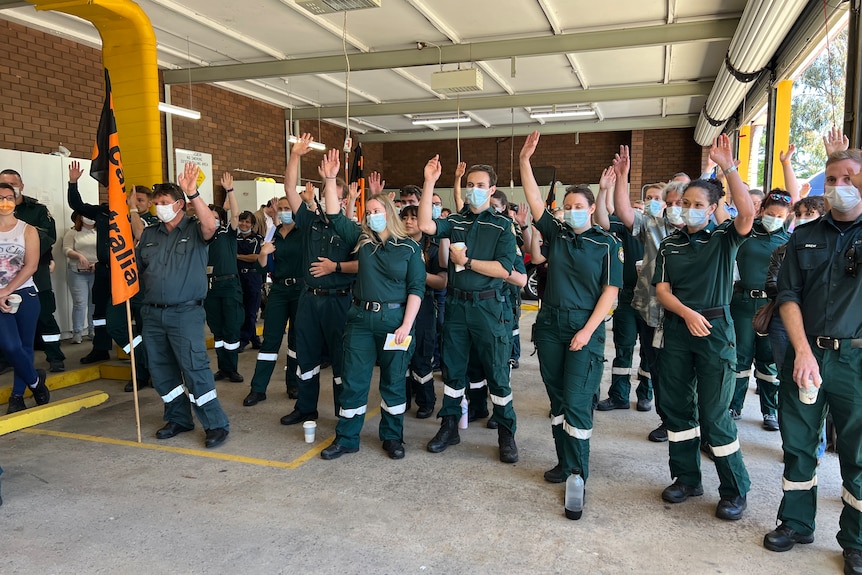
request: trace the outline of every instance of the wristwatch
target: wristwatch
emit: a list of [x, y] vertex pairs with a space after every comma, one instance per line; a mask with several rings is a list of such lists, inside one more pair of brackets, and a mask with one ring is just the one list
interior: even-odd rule
[[472, 263], [473, 259], [472, 258], [468, 258], [464, 265], [465, 269], [468, 270], [472, 270]]
[[187, 196], [187, 200], [193, 200], [201, 195], [199, 191], [196, 191], [195, 193], [189, 196]]

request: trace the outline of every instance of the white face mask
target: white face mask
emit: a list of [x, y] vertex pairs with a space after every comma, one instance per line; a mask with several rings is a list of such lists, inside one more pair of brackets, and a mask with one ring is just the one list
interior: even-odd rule
[[797, 218], [795, 224], [796, 222], [796, 226], [799, 226], [813, 221], [817, 219], [819, 219], [815, 217], [810, 217], [812, 218]]
[[95, 224], [95, 220], [89, 218], [83, 217], [82, 218], [82, 223], [86, 224], [87, 225], [92, 226]]
[[829, 202], [830, 206], [840, 212], [848, 212], [854, 209], [862, 200], [860, 197], [859, 190], [854, 186], [827, 186], [824, 187], [824, 197]]
[[767, 215], [763, 215], [761, 219], [761, 223], [768, 232], [772, 232], [776, 231], [781, 228], [784, 224], [785, 220], [782, 218]]
[[668, 206], [665, 213], [668, 220], [671, 224], [677, 226], [683, 224], [683, 220], [681, 216], [682, 210], [681, 206]]
[[173, 211], [173, 205], [178, 202], [173, 203], [168, 205], [156, 205], [156, 214], [159, 220], [164, 223], [168, 223], [174, 219], [178, 213]]

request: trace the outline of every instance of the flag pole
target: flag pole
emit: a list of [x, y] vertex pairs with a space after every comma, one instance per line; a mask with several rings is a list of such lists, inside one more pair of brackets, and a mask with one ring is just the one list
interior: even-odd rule
[[131, 363], [131, 374], [136, 425], [137, 437], [137, 442], [142, 444], [142, 439], [141, 424], [139, 402], [135, 355], [134, 337], [132, 327], [132, 315], [130, 307], [130, 301], [128, 298], [125, 302], [129, 348], [129, 352]]

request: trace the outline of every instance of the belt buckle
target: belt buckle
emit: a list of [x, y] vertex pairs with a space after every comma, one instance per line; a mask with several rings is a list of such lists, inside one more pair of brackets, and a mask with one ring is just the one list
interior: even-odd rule
[[[840, 341], [839, 339], [823, 336], [818, 336], [815, 338], [815, 342], [818, 347], [824, 350], [829, 350], [838, 351], [840, 347]], [[829, 345], [824, 345], [821, 341], [825, 341], [829, 342]]]
[[381, 304], [378, 302], [367, 302], [366, 305], [366, 310], [374, 312], [380, 312], [381, 310]]

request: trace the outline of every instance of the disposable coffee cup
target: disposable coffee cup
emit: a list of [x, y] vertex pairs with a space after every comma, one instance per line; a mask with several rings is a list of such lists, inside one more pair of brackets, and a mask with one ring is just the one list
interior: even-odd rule
[[[466, 249], [466, 242], [456, 242], [451, 244], [451, 247], [459, 251]], [[462, 271], [466, 268], [462, 265], [455, 265], [455, 271], [458, 272]]]
[[20, 305], [22, 301], [22, 296], [13, 293], [8, 296], [6, 300], [6, 304], [12, 308], [9, 312], [13, 314], [17, 312]]
[[315, 439], [316, 425], [316, 421], [307, 421], [303, 423], [303, 428], [305, 440], [306, 443], [313, 443]]
[[813, 380], [809, 379], [807, 386], [799, 388], [799, 397], [800, 401], [804, 404], [810, 405], [815, 403], [817, 399], [819, 388], [815, 386]]

